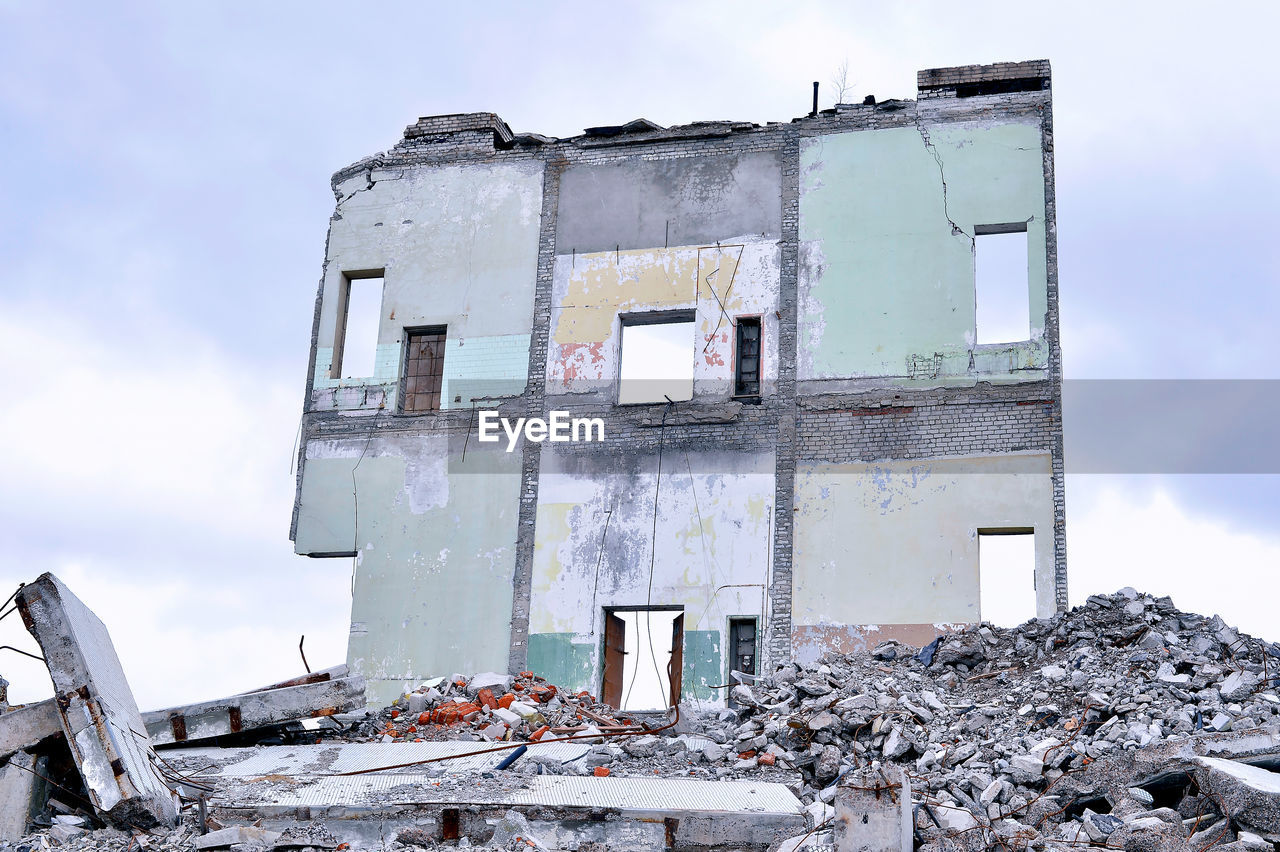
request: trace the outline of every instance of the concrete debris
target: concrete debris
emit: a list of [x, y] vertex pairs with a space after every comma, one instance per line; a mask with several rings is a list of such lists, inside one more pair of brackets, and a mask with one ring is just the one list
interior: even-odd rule
[[62, 725], [54, 700], [50, 700], [10, 709], [0, 716], [0, 758], [34, 746], [51, 737], [58, 736], [62, 734]]
[[[467, 795], [545, 781], [596, 783], [660, 778], [783, 783], [797, 796], [809, 828], [737, 845], [713, 830], [700, 848], [921, 850], [1066, 850], [1088, 846], [1135, 850], [1280, 849], [1280, 648], [1237, 632], [1217, 618], [1178, 611], [1170, 600], [1128, 590], [1092, 597], [1080, 608], [1007, 630], [984, 624], [943, 635], [923, 650], [888, 641], [863, 654], [828, 654], [810, 663], [792, 663], [735, 690], [736, 710], [680, 707], [680, 719], [619, 712], [584, 692], [572, 693], [534, 674], [451, 676], [430, 681], [379, 711], [335, 717], [343, 726], [317, 734], [321, 743], [381, 743], [376, 748], [415, 751], [399, 743], [452, 741], [460, 759], [474, 751], [509, 748], [482, 760], [483, 768], [448, 775], [439, 765], [362, 758], [400, 777], [362, 782], [369, 790], [387, 790], [360, 806], [405, 814], [403, 801], [428, 801], [412, 789], [435, 789], [438, 810], [369, 843], [394, 851], [464, 847], [495, 849], [666, 848], [642, 820], [621, 847], [622, 823], [588, 837], [580, 815], [548, 809], [489, 810], [448, 820], [442, 784]], [[261, 814], [295, 813], [290, 802], [323, 802], [327, 783], [339, 797], [311, 815], [343, 813], [342, 840], [366, 819], [352, 819], [338, 778], [243, 777], [272, 787]], [[83, 833], [70, 838], [58, 825], [40, 837], [76, 848], [100, 848], [92, 826], [66, 825]], [[169, 753], [188, 774], [208, 762], [209, 749]], [[237, 848], [280, 848], [278, 841], [233, 844]], [[324, 765], [299, 753], [299, 766]], [[252, 822], [253, 805], [237, 812]]]
[[224, 699], [146, 713], [142, 716], [153, 745], [201, 740], [245, 732], [300, 719], [328, 717], [365, 706], [365, 680], [361, 677], [354, 676], [252, 692]]
[[[1169, 601], [1127, 589], [1113, 596], [1092, 596], [1082, 608], [1008, 629], [983, 624], [942, 636], [923, 652], [889, 641], [864, 654], [829, 654], [809, 664], [792, 663], [751, 685], [734, 686], [738, 710], [686, 714], [680, 738], [657, 731], [634, 737], [609, 737], [614, 722], [623, 730], [633, 721], [584, 694], [569, 695], [528, 672], [516, 678], [500, 702], [514, 702], [536, 691], [537, 724], [507, 718], [481, 699], [467, 704], [469, 678], [455, 676], [432, 687], [418, 718], [403, 719], [410, 695], [365, 723], [359, 738], [396, 742], [417, 739], [487, 739], [501, 723], [503, 740], [522, 741], [599, 731], [604, 741], [594, 759], [616, 776], [641, 775], [787, 778], [803, 803], [832, 803], [846, 780], [878, 764], [910, 774], [916, 806], [912, 825], [921, 848], [1069, 848], [1081, 843], [1136, 844], [1154, 836], [1157, 849], [1238, 843], [1241, 831], [1280, 842], [1272, 772], [1254, 767], [1239, 769], [1232, 757], [1280, 761], [1280, 647], [1238, 633], [1218, 618], [1181, 612]], [[581, 764], [526, 760], [513, 771], [581, 774]], [[1174, 775], [1153, 782], [1158, 763]]]
[[165, 781], [105, 625], [55, 576], [47, 573], [20, 589], [15, 598], [24, 623], [43, 651], [52, 680], [63, 731], [94, 807], [118, 825], [139, 828], [174, 824], [177, 814], [176, 797]]
[[[0, 845], [20, 839], [31, 824], [49, 826], [47, 839], [65, 845], [94, 827], [92, 816], [129, 831], [160, 830], [177, 822], [179, 794], [194, 795], [201, 785], [174, 776], [154, 746], [253, 733], [274, 734], [306, 722], [328, 722], [334, 715], [364, 706], [364, 679], [347, 673], [346, 665], [316, 672], [225, 699], [140, 714], [104, 624], [52, 574], [46, 574], [16, 592], [17, 609], [42, 650], [55, 689], [54, 699], [14, 708], [7, 703], [7, 681], [0, 688]], [[92, 809], [83, 813], [62, 812], [82, 806]]]

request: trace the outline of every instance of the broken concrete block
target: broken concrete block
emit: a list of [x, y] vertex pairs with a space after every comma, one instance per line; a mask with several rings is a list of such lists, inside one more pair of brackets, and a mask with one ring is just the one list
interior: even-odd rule
[[0, 841], [17, 841], [26, 835], [38, 780], [35, 774], [35, 758], [26, 752], [17, 752], [0, 769]]
[[467, 684], [466, 690], [468, 694], [473, 696], [483, 689], [487, 688], [493, 690], [495, 694], [506, 693], [510, 688], [514, 678], [510, 675], [488, 672], [474, 675]]
[[290, 721], [328, 716], [365, 706], [365, 681], [361, 676], [336, 679], [253, 692], [222, 699], [145, 713], [143, 719], [152, 744], [164, 744], [197, 740], [232, 734]]
[[176, 796], [162, 779], [140, 714], [105, 626], [61, 581], [48, 572], [16, 593], [17, 605], [26, 627], [41, 647], [50, 672], [63, 731], [93, 805], [111, 821], [123, 827], [142, 828], [176, 823], [177, 814]]
[[910, 852], [913, 848], [913, 832], [914, 826], [909, 779], [899, 766], [888, 765], [878, 769], [862, 769], [849, 772], [841, 780], [835, 796], [835, 852]]
[[1261, 767], [1223, 758], [1197, 757], [1194, 762], [1200, 766], [1193, 774], [1201, 789], [1223, 807], [1233, 823], [1243, 829], [1249, 829], [1271, 835], [1280, 835], [1280, 774]]
[[31, 747], [48, 738], [62, 733], [62, 724], [55, 704], [51, 699], [15, 709], [0, 715], [0, 757]]
[[192, 838], [192, 845], [198, 850], [230, 847], [234, 844], [253, 843], [269, 847], [281, 837], [281, 833], [251, 826], [232, 826]]

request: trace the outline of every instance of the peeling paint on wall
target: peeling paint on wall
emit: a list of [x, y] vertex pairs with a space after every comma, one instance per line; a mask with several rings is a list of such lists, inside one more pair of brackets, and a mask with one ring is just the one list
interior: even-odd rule
[[[557, 459], [544, 447], [537, 520], [530, 630], [542, 649], [556, 648], [566, 659], [540, 657], [545, 665], [582, 674], [581, 648], [590, 647], [590, 682], [572, 681], [561, 685], [597, 692], [604, 608], [657, 605], [685, 607], [687, 697], [715, 701], [708, 686], [722, 683], [720, 650], [729, 615], [760, 615], [771, 552], [771, 512], [774, 493], [773, 454], [689, 453], [671, 452], [664, 467], [654, 536], [654, 493], [656, 458], [614, 459], [577, 470], [573, 459]], [[652, 545], [653, 582], [650, 599], [649, 572]]]
[[[543, 165], [537, 162], [473, 165], [449, 165], [372, 173], [373, 183], [367, 189], [362, 175], [331, 221], [319, 330], [314, 387], [319, 391], [340, 385], [359, 385], [358, 380], [328, 380], [338, 320], [337, 309], [345, 271], [386, 270], [379, 328], [377, 374], [370, 383], [386, 387], [386, 404], [392, 408], [404, 328], [447, 325], [447, 341], [490, 341], [499, 349], [514, 339], [523, 343], [523, 353], [506, 352], [496, 378], [516, 380], [515, 394], [521, 392], [526, 374], [540, 220]], [[327, 407], [378, 407], [372, 404], [336, 405]], [[335, 399], [332, 394], [318, 394], [321, 400]]]
[[780, 259], [777, 243], [733, 237], [719, 245], [603, 252], [586, 255], [560, 255], [556, 259], [547, 377], [549, 394], [594, 393], [612, 397], [621, 351], [619, 314], [691, 309], [696, 312], [696, 344], [690, 356], [694, 363], [695, 396], [728, 396], [732, 389], [734, 358], [734, 319], [739, 316], [761, 316], [764, 331], [763, 374], [766, 390], [776, 381], [778, 356], [776, 336]]
[[447, 437], [399, 435], [310, 441], [295, 548], [302, 554], [358, 553], [352, 614], [353, 629], [348, 648], [348, 664], [367, 679], [369, 701], [385, 703], [427, 677], [463, 670], [503, 670], [508, 650], [505, 632], [510, 620], [520, 468], [520, 455], [472, 447], [465, 462], [449, 458]]

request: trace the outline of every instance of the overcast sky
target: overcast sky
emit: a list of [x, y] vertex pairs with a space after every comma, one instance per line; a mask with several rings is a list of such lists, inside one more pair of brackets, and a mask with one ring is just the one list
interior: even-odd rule
[[[182, 3], [48, 4], [0, 0], [0, 152], [5, 168], [0, 197], [0, 355], [6, 392], [0, 410], [0, 593], [51, 569], [106, 620], [141, 704], [150, 708], [228, 694], [298, 673], [300, 634], [316, 668], [344, 659], [351, 562], [295, 558], [287, 534], [293, 490], [291, 460], [301, 408], [312, 313], [336, 169], [392, 145], [419, 115], [494, 110], [516, 130], [562, 136], [643, 116], [666, 126], [700, 119], [787, 120], [807, 112], [814, 79], [829, 107], [833, 71], [847, 58], [854, 96], [914, 98], [917, 68], [1047, 57], [1053, 62], [1063, 354], [1067, 378], [1280, 379], [1274, 351], [1280, 271], [1274, 38], [1280, 19], [1274, 4], [1076, 3], [1066, 7], [1035, 3], [510, 3], [469, 4]], [[1070, 475], [1067, 498], [1071, 600], [1128, 585], [1172, 596], [1181, 608], [1222, 615], [1269, 639], [1280, 639], [1273, 612], [1280, 579], [1277, 476], [1122, 476]], [[18, 701], [50, 692], [40, 665], [4, 651], [0, 663]], [[0, 643], [35, 649], [15, 617], [0, 623]]]

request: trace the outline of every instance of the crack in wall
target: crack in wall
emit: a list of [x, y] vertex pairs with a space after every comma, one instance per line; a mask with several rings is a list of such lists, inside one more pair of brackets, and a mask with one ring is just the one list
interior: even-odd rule
[[948, 205], [948, 189], [943, 162], [931, 140], [929, 133], [922, 122], [918, 110], [914, 119], [914, 123], [925, 147], [936, 163], [938, 168], [942, 189], [943, 212], [951, 226], [953, 235], [959, 233], [967, 237], [972, 245], [974, 241], [974, 236], [963, 229], [950, 217]]

